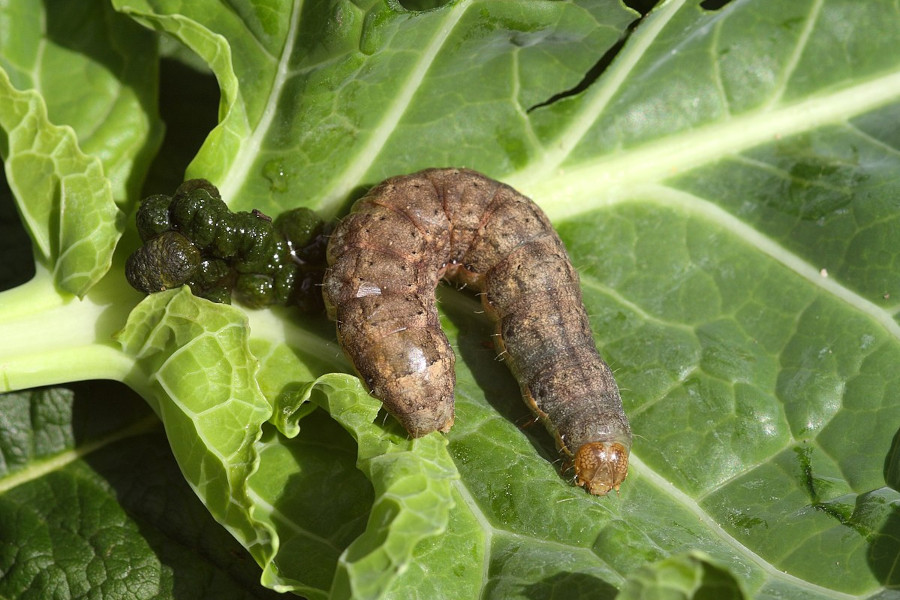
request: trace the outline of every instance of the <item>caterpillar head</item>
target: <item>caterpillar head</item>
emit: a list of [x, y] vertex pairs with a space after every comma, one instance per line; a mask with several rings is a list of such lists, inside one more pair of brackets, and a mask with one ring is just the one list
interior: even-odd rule
[[624, 445], [618, 442], [601, 442], [597, 441], [582, 444], [577, 451], [574, 460], [574, 465], [576, 476], [576, 484], [583, 487], [593, 495], [604, 495], [614, 489], [618, 491], [627, 474], [628, 455], [629, 451]]

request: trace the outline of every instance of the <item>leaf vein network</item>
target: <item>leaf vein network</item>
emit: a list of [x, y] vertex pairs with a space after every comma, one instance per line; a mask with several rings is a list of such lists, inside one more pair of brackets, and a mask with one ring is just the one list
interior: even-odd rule
[[804, 51], [808, 44], [813, 30], [816, 23], [823, 4], [823, 0], [814, 0], [804, 25], [790, 56], [782, 71], [771, 97], [764, 107], [764, 109], [768, 110], [779, 102], [787, 88], [790, 79], [799, 63]]
[[491, 551], [493, 538], [497, 536], [517, 539], [535, 546], [556, 548], [563, 552], [581, 554], [592, 562], [596, 562], [618, 575], [621, 583], [625, 581], [625, 575], [600, 557], [593, 549], [583, 546], [573, 546], [527, 534], [497, 527], [489, 520], [467, 488], [461, 481], [457, 480], [451, 484], [463, 500], [464, 504], [485, 534], [484, 549], [484, 561], [482, 567], [482, 581], [490, 581]]
[[10, 474], [0, 480], [0, 495], [13, 488], [44, 476], [49, 473], [57, 471], [78, 460], [94, 452], [105, 448], [122, 440], [144, 434], [160, 426], [160, 422], [156, 415], [149, 415], [120, 430], [113, 431], [103, 437], [85, 442], [81, 445], [62, 452], [45, 459], [34, 460], [25, 468]]
[[858, 311], [867, 315], [878, 323], [893, 337], [900, 340], [900, 324], [880, 307], [829, 277], [823, 277], [820, 270], [764, 234], [748, 225], [716, 204], [693, 194], [666, 187], [650, 184], [646, 188], [657, 188], [655, 192], [648, 189], [644, 194], [668, 205], [679, 205], [693, 213], [699, 218], [713, 223], [728, 231], [747, 244], [777, 261], [804, 279], [854, 307]]
[[330, 548], [338, 555], [344, 550], [336, 546], [334, 542], [313, 532], [306, 528], [302, 527], [295, 521], [286, 516], [283, 512], [269, 502], [264, 499], [252, 488], [248, 487], [247, 491], [247, 495], [253, 504], [263, 509], [271, 515], [273, 520], [277, 520], [284, 524], [286, 527], [298, 535], [307, 539], [313, 540]]
[[818, 596], [852, 600], [858, 598], [854, 595], [841, 593], [831, 589], [827, 589], [792, 575], [779, 569], [764, 559], [724, 529], [707, 511], [702, 508], [697, 500], [693, 499], [654, 470], [633, 453], [629, 461], [636, 467], [640, 477], [646, 477], [649, 483], [654, 486], [689, 512], [695, 515], [698, 521], [707, 527], [716, 537], [755, 565], [772, 580], [782, 580], [801, 589], [809, 590]]
[[811, 179], [799, 177], [781, 168], [767, 162], [741, 154], [731, 155], [730, 159], [736, 162], [750, 167], [757, 168], [768, 173], [790, 182], [837, 192], [845, 194], [851, 193], [851, 190], [846, 186], [835, 185], [828, 182], [817, 179]]
[[611, 288], [600, 282], [596, 276], [588, 274], [580, 274], [582, 287], [594, 290], [603, 294], [609, 297], [619, 304], [638, 315], [642, 321], [653, 323], [667, 328], [683, 330], [691, 333], [695, 332], [695, 327], [681, 322], [669, 321], [647, 312], [639, 305], [626, 298], [615, 289]]
[[135, 358], [140, 359], [154, 353], [159, 350], [153, 343], [158, 336], [164, 336], [167, 329], [170, 335], [174, 335], [174, 328], [170, 326], [169, 320], [177, 318], [173, 313], [171, 307], [171, 301], [165, 305], [162, 313], [144, 337], [143, 341], [141, 345], [134, 354]]
[[[696, 127], [654, 142], [566, 167], [560, 170], [557, 166], [564, 156], [550, 164], [545, 162], [506, 177], [506, 182], [532, 197], [541, 198], [541, 205], [552, 219], [570, 218], [595, 209], [603, 202], [610, 202], [649, 185], [715, 162], [726, 156], [830, 124], [841, 123], [900, 99], [900, 71], [864, 81], [828, 94], [817, 96], [769, 111], [756, 110], [714, 125]], [[597, 193], [598, 185], [603, 185], [604, 193]]]
[[714, 51], [719, 45], [723, 21], [718, 16], [713, 27], [713, 33], [711, 37], [710, 50], [710, 61], [713, 71], [713, 78], [715, 83], [715, 87], [718, 93], [723, 112], [726, 118], [731, 118], [732, 114], [727, 92], [726, 92], [720, 66], [721, 62], [715, 55]]
[[850, 121], [845, 124], [849, 129], [859, 137], [869, 143], [877, 147], [881, 150], [895, 156], [900, 156], [900, 148], [891, 145], [873, 136], [869, 133], [864, 131]]
[[532, 122], [528, 114], [528, 108], [523, 106], [519, 100], [521, 90], [520, 67], [520, 58], [521, 48], [516, 48], [511, 54], [511, 72], [512, 86], [510, 92], [510, 100], [520, 118], [528, 140], [531, 144], [533, 148], [539, 152], [545, 151], [544, 147], [534, 130]]

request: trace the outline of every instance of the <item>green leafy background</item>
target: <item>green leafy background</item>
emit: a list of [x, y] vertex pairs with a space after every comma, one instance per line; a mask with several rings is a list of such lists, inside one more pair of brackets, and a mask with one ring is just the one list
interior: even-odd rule
[[[888, 598], [895, 597], [900, 553], [898, 403], [900, 263], [900, 8], [894, 1], [800, 0], [665, 1], [645, 16], [613, 0], [549, 1], [454, 0], [435, 7], [374, 0], [212, 2], [12, 0], [0, 4], [0, 151], [6, 179], [0, 200], [0, 340], [0, 485], [0, 597], [268, 598], [286, 590], [311, 598], [648, 598], [667, 597]], [[552, 439], [529, 421], [516, 384], [488, 345], [491, 329], [475, 298], [452, 288], [439, 291], [443, 324], [458, 353], [457, 421], [450, 434], [410, 440], [350, 374], [325, 317], [301, 317], [287, 309], [253, 311], [207, 303], [180, 289], [142, 299], [123, 282], [122, 261], [138, 242], [127, 217], [142, 194], [168, 192], [186, 176], [213, 180], [233, 208], [277, 212], [300, 204], [337, 217], [368, 187], [385, 177], [432, 166], [466, 166], [515, 185], [548, 211], [576, 263], [599, 347], [614, 369], [636, 435], [629, 476], [618, 495], [592, 498], [561, 475]]]

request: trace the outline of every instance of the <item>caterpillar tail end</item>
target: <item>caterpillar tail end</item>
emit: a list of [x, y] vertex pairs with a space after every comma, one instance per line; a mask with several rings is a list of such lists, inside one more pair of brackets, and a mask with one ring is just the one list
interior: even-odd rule
[[574, 465], [576, 476], [576, 484], [583, 487], [591, 494], [602, 496], [613, 490], [618, 491], [627, 474], [629, 450], [622, 444], [617, 442], [589, 442], [579, 447], [574, 459]]

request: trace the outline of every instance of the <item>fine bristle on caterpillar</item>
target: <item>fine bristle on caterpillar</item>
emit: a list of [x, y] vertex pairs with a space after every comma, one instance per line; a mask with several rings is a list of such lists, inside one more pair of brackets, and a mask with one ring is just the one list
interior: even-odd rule
[[626, 476], [632, 436], [612, 372], [597, 351], [581, 295], [578, 276], [557, 233], [539, 207], [512, 188], [476, 172], [463, 169], [430, 169], [413, 174], [390, 178], [370, 190], [335, 229], [328, 246], [323, 295], [330, 318], [336, 321], [339, 342], [373, 395], [382, 400], [386, 409], [414, 436], [451, 429], [454, 418], [455, 356], [440, 326], [434, 289], [442, 278], [480, 292], [485, 309], [498, 326], [499, 350], [519, 383], [526, 403], [555, 438], [558, 448], [575, 467], [576, 483], [597, 496], [618, 488]]

